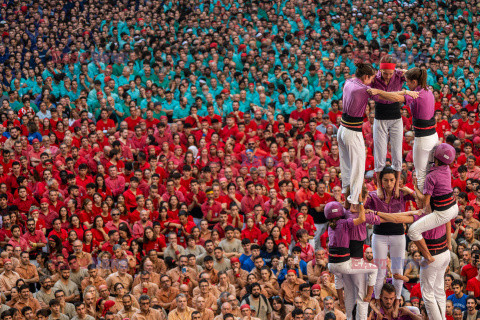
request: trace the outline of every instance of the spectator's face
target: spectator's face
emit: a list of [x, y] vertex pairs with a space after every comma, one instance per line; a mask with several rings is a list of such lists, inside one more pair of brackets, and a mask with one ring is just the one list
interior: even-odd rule
[[454, 310], [453, 315], [454, 320], [459, 320], [463, 319], [463, 315], [461, 310]]
[[462, 290], [462, 286], [461, 286], [457, 284], [453, 286], [453, 290], [456, 295], [459, 295], [460, 294]]

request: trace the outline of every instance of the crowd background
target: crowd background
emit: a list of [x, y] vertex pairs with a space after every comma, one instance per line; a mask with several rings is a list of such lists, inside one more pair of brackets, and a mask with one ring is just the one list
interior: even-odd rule
[[[480, 285], [477, 269], [480, 257], [480, 160], [479, 87], [480, 2], [472, 1], [253, 1], [249, 0], [187, 1], [18, 1], [0, 2], [0, 134], [0, 215], [1, 319], [170, 319], [179, 320], [284, 319], [345, 319], [326, 262], [327, 235], [323, 207], [332, 200], [343, 202], [336, 135], [341, 116], [343, 83], [354, 75], [356, 62], [369, 62], [378, 68], [380, 58], [388, 53], [395, 58], [399, 69], [424, 68], [428, 73], [428, 83], [436, 98], [437, 135], [457, 149], [457, 158], [452, 167], [452, 180], [461, 214], [454, 222], [452, 261], [446, 273], [447, 319], [474, 319]], [[402, 306], [416, 306], [425, 316], [418, 281], [420, 255], [412, 243], [406, 248], [405, 285]], [[408, 106], [403, 106], [404, 160], [401, 186], [413, 187], [412, 148], [414, 136]], [[375, 191], [372, 130], [374, 105], [373, 100], [365, 115], [363, 130], [366, 143], [366, 186]], [[371, 248], [365, 245], [365, 260], [372, 260]], [[405, 210], [416, 208], [412, 201]]]

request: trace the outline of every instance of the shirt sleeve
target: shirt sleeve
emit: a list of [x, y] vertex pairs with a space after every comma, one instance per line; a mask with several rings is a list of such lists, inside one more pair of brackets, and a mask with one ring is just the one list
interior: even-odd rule
[[435, 182], [433, 177], [434, 176], [430, 174], [426, 176], [425, 181], [423, 193], [425, 195], [432, 195], [434, 190]]
[[414, 99], [410, 96], [408, 95], [406, 95], [404, 96], [405, 100], [405, 104], [407, 105], [411, 105], [412, 103], [415, 99]]

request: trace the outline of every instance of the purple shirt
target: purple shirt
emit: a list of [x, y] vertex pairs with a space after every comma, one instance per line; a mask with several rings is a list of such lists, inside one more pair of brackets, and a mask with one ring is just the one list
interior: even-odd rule
[[[405, 82], [405, 78], [402, 71], [395, 70], [393, 75], [388, 84], [385, 83], [381, 75], [381, 71], [379, 71], [375, 77], [374, 83], [370, 86], [373, 88], [379, 89], [383, 91], [390, 92], [395, 92], [401, 90], [404, 82]], [[373, 100], [383, 104], [392, 104], [392, 102], [386, 100], [382, 100], [378, 95], [373, 97]]]
[[350, 244], [350, 230], [354, 228], [353, 218], [348, 218], [346, 219], [344, 218], [337, 221], [336, 229], [332, 229], [330, 226], [328, 229], [329, 242], [328, 245], [329, 247], [340, 248], [349, 248]]
[[343, 92], [343, 112], [347, 114], [352, 117], [364, 117], [366, 107], [371, 96], [366, 90], [371, 88], [364, 84], [357, 78], [349, 79], [345, 82]]
[[[377, 211], [388, 213], [399, 213], [405, 211], [407, 201], [414, 201], [415, 199], [412, 195], [408, 195], [404, 196], [403, 192], [400, 192], [400, 195], [398, 199], [395, 198], [391, 198], [388, 204], [385, 201], [378, 198], [376, 191], [371, 191], [365, 203], [365, 208]], [[397, 224], [395, 223], [387, 222], [374, 226], [374, 233], [381, 235], [403, 235], [405, 231], [402, 223]]]
[[[442, 237], [446, 234], [446, 228], [445, 224], [441, 224], [443, 225], [437, 227], [433, 229], [428, 230], [422, 233], [423, 238], [426, 239], [438, 239]], [[421, 218], [427, 215], [425, 214], [420, 216], [416, 215], [412, 217], [414, 217], [414, 222], [418, 221]]]
[[419, 96], [416, 100], [405, 94], [405, 104], [410, 106], [413, 118], [423, 120], [429, 120], [434, 117], [435, 105], [435, 101], [434, 96], [432, 92], [418, 87], [415, 91], [419, 92]]
[[440, 166], [434, 166], [425, 177], [425, 181], [423, 193], [426, 195], [431, 195], [432, 197], [436, 197], [446, 195], [453, 192], [451, 185], [451, 171], [448, 165], [442, 165]]
[[[367, 238], [367, 234], [366, 225], [367, 223], [371, 225], [376, 225], [380, 224], [380, 218], [372, 213], [365, 214], [366, 220], [367, 221], [359, 225], [353, 227], [350, 231], [350, 240], [359, 241], [363, 241]], [[352, 213], [349, 211], [345, 211], [346, 215], [347, 218], [351, 218], [354, 219], [358, 218], [358, 213]]]
[[401, 191], [398, 199], [392, 197], [387, 205], [385, 201], [378, 198], [376, 191], [371, 191], [365, 203], [365, 208], [386, 213], [399, 213], [405, 211], [406, 203], [408, 201], [413, 201], [416, 199], [411, 195], [405, 195]]

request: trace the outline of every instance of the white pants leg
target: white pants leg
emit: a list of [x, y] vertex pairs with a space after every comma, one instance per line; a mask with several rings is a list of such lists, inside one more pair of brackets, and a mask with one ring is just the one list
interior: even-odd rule
[[328, 263], [328, 267], [330, 272], [334, 273], [336, 275], [341, 274], [339, 275], [350, 274], [368, 274], [368, 286], [374, 286], [376, 280], [377, 272], [377, 266], [373, 264], [369, 263], [362, 263], [361, 265], [354, 262], [353, 263], [351, 258], [350, 260], [340, 263]]
[[328, 226], [327, 222], [322, 224], [314, 224], [316, 228], [315, 235], [314, 234], [315, 246], [314, 245], [315, 250], [317, 250], [321, 249], [321, 245], [320, 238], [323, 233], [324, 233]]
[[342, 184], [343, 192], [345, 192], [347, 187], [350, 186], [350, 195], [347, 200], [352, 204], [358, 204], [358, 198], [361, 192], [363, 184], [365, 171], [365, 164], [366, 158], [364, 138], [362, 132], [354, 131], [341, 126], [338, 131], [337, 137], [339, 150]]
[[430, 320], [444, 320], [446, 312], [446, 298], [444, 288], [444, 277], [445, 271], [450, 261], [450, 253], [448, 250], [440, 254], [434, 256], [435, 260], [434, 262], [424, 267], [420, 267], [420, 282], [423, 299], [425, 303], [425, 307]]
[[424, 137], [415, 137], [414, 141], [413, 152], [413, 159], [417, 180], [417, 185], [419, 190], [423, 192], [424, 184], [428, 165], [433, 159], [432, 150], [439, 142], [438, 136], [436, 132], [435, 134]]
[[355, 303], [355, 286], [354, 281], [353, 279], [354, 275], [343, 274], [342, 276], [344, 287], [343, 285], [344, 292], [345, 312], [347, 319], [348, 320], [352, 320], [352, 314]]
[[[392, 273], [398, 273], [403, 275], [403, 264], [405, 255], [406, 239], [404, 235], [394, 235], [390, 236], [373, 234], [372, 239], [372, 246], [373, 256], [375, 263], [378, 267], [377, 279], [374, 288], [375, 299], [379, 299], [381, 290], [386, 276], [387, 268], [388, 253], [390, 253], [391, 265]], [[393, 279], [393, 285], [395, 286], [397, 299], [400, 299], [404, 281]]]
[[[350, 276], [354, 285], [354, 290], [351, 292], [354, 296], [354, 301], [357, 306], [356, 313], [356, 320], [360, 320], [367, 319], [368, 315], [368, 310], [369, 304], [363, 301], [367, 293], [367, 283], [365, 274], [354, 274]], [[359, 265], [365, 264], [365, 261], [362, 259], [352, 259]], [[354, 263], [355, 268], [356, 263]]]
[[455, 203], [455, 205], [446, 210], [440, 211], [435, 210], [431, 213], [421, 218], [411, 225], [408, 232], [408, 235], [412, 241], [418, 241], [422, 239], [422, 233], [440, 226], [446, 223], [455, 218], [458, 214], [458, 207]]
[[402, 154], [403, 132], [403, 124], [402, 119], [388, 120], [376, 120], [375, 118], [373, 128], [374, 150], [375, 172], [381, 172], [385, 166], [385, 162], [388, 149], [388, 143], [390, 140], [392, 160], [392, 166], [395, 171], [401, 171], [402, 167]]

